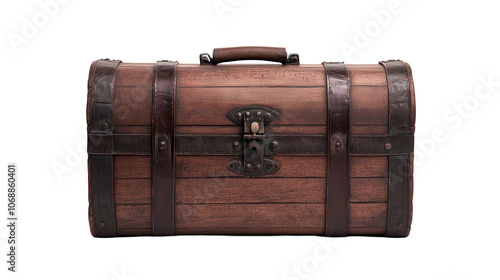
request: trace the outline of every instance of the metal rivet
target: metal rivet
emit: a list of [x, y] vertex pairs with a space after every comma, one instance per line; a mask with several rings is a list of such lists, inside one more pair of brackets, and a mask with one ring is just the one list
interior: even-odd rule
[[241, 148], [241, 144], [237, 141], [236, 140], [233, 144], [234, 151], [235, 150], [239, 150]]
[[235, 163], [235, 168], [238, 169], [238, 170], [242, 168], [242, 163], [238, 161]]
[[390, 143], [386, 143], [384, 146], [386, 150], [390, 150], [392, 148], [392, 144]]
[[269, 113], [267, 113], [266, 116], [269, 120], [271, 119], [272, 115]]
[[398, 228], [402, 228], [403, 226], [402, 222], [401, 224], [400, 222], [397, 226]]
[[408, 125], [405, 124], [401, 126], [400, 129], [403, 130], [407, 130], [408, 129]]
[[335, 144], [335, 150], [339, 151], [340, 149], [341, 151], [342, 145], [340, 141], [339, 141], [338, 140]]
[[252, 114], [251, 113], [247, 111], [246, 114], [247, 118], [248, 117]]
[[256, 114], [259, 118], [262, 114], [260, 111], [256, 113]]
[[165, 140], [161, 140], [159, 143], [159, 148], [160, 150], [164, 150], [166, 147], [166, 142]]
[[100, 227], [104, 227], [105, 225], [105, 223], [104, 222], [100, 222], [99, 225]]
[[271, 142], [269, 146], [271, 150], [275, 150], [279, 147], [279, 143], [276, 141], [272, 141], [274, 142]]
[[257, 164], [256, 167], [259, 171], [262, 167], [262, 165], [261, 164]]
[[250, 164], [246, 164], [246, 169], [248, 170], [252, 168], [252, 165]]
[[107, 122], [102, 122], [101, 126], [102, 130], [107, 130], [109, 126]]
[[242, 118], [242, 113], [240, 112], [237, 113], [237, 118]]

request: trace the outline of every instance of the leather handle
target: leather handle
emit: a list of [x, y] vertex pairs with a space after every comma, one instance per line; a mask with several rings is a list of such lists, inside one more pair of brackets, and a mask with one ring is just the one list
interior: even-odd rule
[[243, 60], [260, 60], [276, 62], [284, 64], [299, 64], [299, 58], [298, 54], [291, 54], [288, 56], [285, 48], [269, 47], [257, 47], [253, 46], [251, 47], [242, 47], [220, 48], [214, 48], [212, 57], [207, 53], [200, 54], [200, 65], [208, 64], [215, 65], [219, 63]]

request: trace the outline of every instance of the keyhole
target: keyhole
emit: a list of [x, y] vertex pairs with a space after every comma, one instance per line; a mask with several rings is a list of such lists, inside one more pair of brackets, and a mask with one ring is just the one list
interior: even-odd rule
[[258, 141], [252, 141], [249, 145], [248, 147], [252, 150], [254, 151], [258, 149], [259, 147], [260, 149], [260, 145]]

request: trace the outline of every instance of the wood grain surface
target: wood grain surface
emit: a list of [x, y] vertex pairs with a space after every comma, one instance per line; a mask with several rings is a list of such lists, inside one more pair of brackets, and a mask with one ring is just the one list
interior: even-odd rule
[[[175, 156], [175, 234], [301, 234], [324, 235], [325, 227], [326, 174], [327, 166], [326, 156], [272, 156], [282, 165], [278, 171], [264, 177], [252, 178], [240, 177], [225, 167], [235, 156]], [[243, 129], [224, 116], [233, 108], [256, 105], [270, 107], [280, 112], [281, 116], [265, 128], [267, 134], [326, 135], [327, 116], [325, 71], [322, 65], [246, 65], [230, 64], [207, 66], [180, 64], [177, 69], [177, 87], [175, 107], [175, 134], [206, 135], [213, 134], [228, 135], [241, 134]], [[384, 235], [387, 221], [388, 181], [388, 156], [350, 156], [349, 176], [350, 182], [348, 204], [349, 235]], [[114, 157], [114, 194], [117, 234], [121, 236], [152, 235], [151, 185], [151, 156], [138, 155], [118, 156]], [[113, 105], [114, 134], [151, 134], [152, 96], [154, 63], [122, 63], [117, 67]], [[389, 118], [387, 78], [384, 68], [378, 64], [364, 65], [347, 65], [350, 79], [350, 135], [387, 135]], [[410, 66], [411, 122], [414, 130], [415, 120], [415, 95]], [[413, 195], [413, 177], [410, 177], [410, 202]], [[413, 176], [413, 157], [408, 175]]]

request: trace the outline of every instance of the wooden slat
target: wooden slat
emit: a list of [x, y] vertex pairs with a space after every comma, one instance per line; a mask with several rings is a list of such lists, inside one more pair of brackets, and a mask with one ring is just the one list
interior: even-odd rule
[[[206, 126], [176, 126], [176, 134], [199, 134], [203, 135], [212, 134], [219, 134], [217, 135], [226, 134], [231, 135], [243, 133], [243, 127], [240, 125], [223, 125], [219, 126], [213, 125]], [[269, 125], [265, 127], [266, 134], [294, 134], [315, 135], [326, 134], [326, 126], [322, 125]]]
[[176, 187], [175, 192], [175, 203], [182, 204], [198, 204], [221, 203], [325, 203], [326, 179], [322, 178], [254, 178], [250, 179], [246, 178], [207, 178], [205, 179], [177, 179], [175, 182]]
[[325, 75], [323, 65], [289, 65], [285, 66], [281, 65], [220, 65], [214, 66], [184, 65], [180, 64], [177, 70], [177, 84], [179, 88], [190, 87], [221, 87], [236, 86], [240, 87], [245, 86], [272, 86], [289, 87], [312, 86], [325, 87]]
[[[176, 156], [176, 178], [219, 177], [239, 177], [240, 175], [233, 173], [227, 169], [227, 163], [236, 158], [233, 156]], [[294, 178], [299, 177], [305, 177], [322, 178], [326, 177], [326, 156], [274, 156], [272, 158], [278, 161], [281, 165], [280, 169], [274, 173], [266, 176], [267, 177], [290, 177]]]
[[115, 179], [114, 184], [114, 200], [115, 204], [151, 204], [151, 179]]
[[[212, 204], [210, 205], [176, 205], [176, 226], [175, 230], [176, 234], [313, 234], [324, 235], [324, 204]], [[371, 235], [382, 234], [381, 229], [386, 227], [386, 203], [349, 203], [349, 234], [367, 234]], [[151, 227], [151, 205], [116, 205], [118, 235], [125, 235], [148, 234]]]
[[387, 220], [387, 203], [349, 203], [349, 226], [353, 228], [385, 228]]
[[368, 227], [364, 228], [349, 227], [348, 230], [348, 235], [361, 235], [365, 236], [367, 235], [378, 236], [382, 236], [385, 234], [386, 230], [386, 228], [385, 227], [379, 228]]
[[350, 130], [351, 135], [387, 135], [388, 133], [388, 126], [386, 125], [351, 125]]
[[120, 67], [154, 67], [155, 63], [132, 63], [124, 62], [120, 64]]
[[[176, 178], [219, 177], [239, 177], [226, 168], [227, 163], [232, 160], [235, 156], [176, 156]], [[303, 177], [322, 178], [326, 177], [326, 157], [322, 156], [276, 156], [272, 157], [281, 164], [281, 168], [273, 174], [267, 175], [269, 177], [288, 177], [292, 178]], [[115, 156], [114, 165], [114, 170], [115, 178], [151, 178], [151, 156]], [[350, 177], [387, 177], [388, 160], [387, 156], [364, 157], [350, 156]]]
[[292, 228], [320, 228], [324, 226], [325, 207], [324, 204], [208, 204], [204, 205], [175, 205], [176, 228], [194, 228], [198, 229], [202, 228], [206, 229], [237, 228], [241, 227], [246, 228], [250, 227], [259, 228], [275, 227]]
[[120, 236], [146, 236], [154, 234], [152, 228], [137, 229], [123, 228], [117, 228], [117, 235]]
[[113, 125], [151, 125], [152, 93], [150, 88], [139, 87], [123, 87], [115, 88], [115, 93], [113, 103]]
[[143, 178], [151, 178], [151, 156], [114, 156], [114, 178], [136, 178], [134, 179]]
[[385, 86], [387, 83], [386, 77], [385, 70], [381, 65], [377, 64], [368, 64], [350, 65], [346, 65], [349, 72], [350, 82], [351, 86], [363, 85], [368, 86]]
[[151, 125], [115, 125], [114, 128], [114, 133], [117, 134], [151, 134]]
[[143, 66], [138, 64], [131, 66], [122, 64], [118, 67], [116, 72], [115, 87], [140, 87], [148, 89], [151, 91], [153, 83], [154, 65]]
[[176, 125], [231, 125], [235, 124], [226, 117], [227, 112], [239, 107], [258, 105], [271, 108], [280, 112], [281, 116], [273, 122], [273, 125], [282, 124], [326, 124], [326, 98], [325, 87], [305, 88], [290, 88], [278, 87], [274, 88], [266, 87], [223, 87], [219, 88], [177, 88], [176, 115]]
[[152, 227], [151, 210], [151, 205], [115, 205], [116, 225], [117, 228], [137, 228], [141, 229], [148, 228]]
[[350, 158], [350, 177], [388, 177], [388, 156], [378, 156], [374, 157], [364, 156], [357, 157], [352, 155]]
[[353, 124], [366, 124], [387, 125], [388, 119], [388, 94], [386, 86], [351, 86], [350, 115], [350, 122]]
[[208, 234], [213, 235], [320, 235], [320, 236], [324, 235], [324, 228], [296, 227], [251, 227], [225, 228], [221, 228], [212, 227], [208, 228], [176, 228], [175, 230], [176, 234], [185, 235], [204, 235]]
[[388, 178], [350, 178], [350, 202], [387, 202], [388, 196], [388, 187], [389, 183]]

